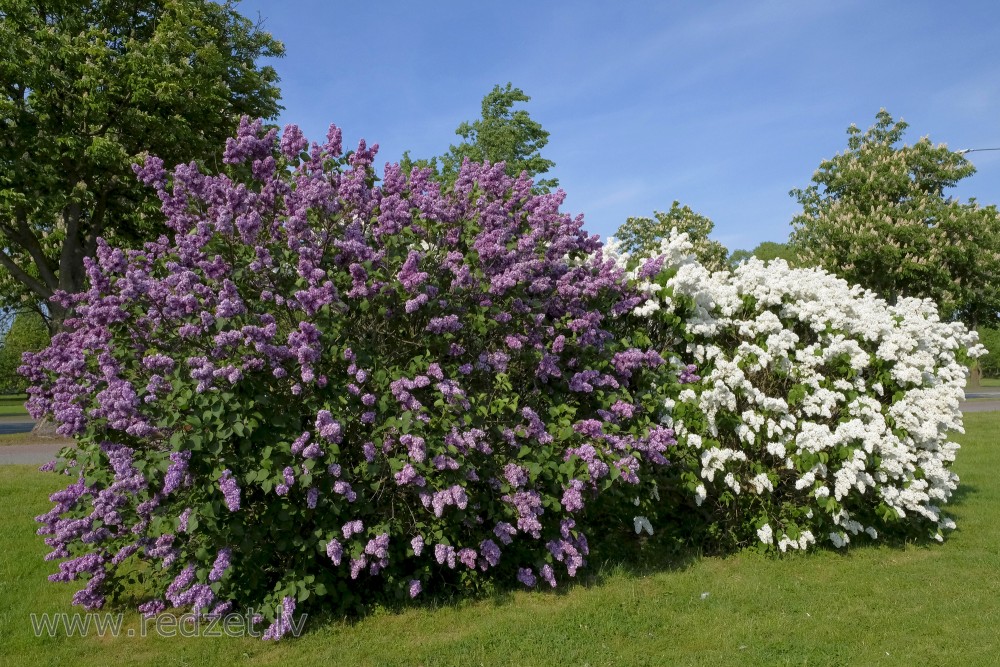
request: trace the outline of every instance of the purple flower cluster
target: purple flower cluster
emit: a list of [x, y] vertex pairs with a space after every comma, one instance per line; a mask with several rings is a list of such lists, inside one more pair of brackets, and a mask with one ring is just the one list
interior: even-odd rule
[[[192, 163], [167, 171], [155, 157], [136, 167], [136, 175], [157, 193], [169, 233], [127, 253], [101, 241], [86, 262], [87, 292], [57, 297], [72, 314], [47, 350], [28, 356], [23, 371], [32, 383], [28, 408], [34, 416], [52, 415], [61, 434], [76, 437], [80, 446], [51, 467], [71, 473], [69, 487], [52, 495], [53, 509], [38, 519], [62, 580], [86, 580], [77, 602], [98, 607], [109, 579], [120, 585], [129, 559], [156, 559], [156, 575], [142, 613], [158, 614], [169, 604], [207, 611], [233, 605], [270, 606], [268, 639], [288, 635], [296, 603], [285, 595], [299, 576], [368, 591], [363, 574], [393, 583], [395, 594], [417, 595], [438, 576], [415, 575], [430, 566], [446, 578], [515, 570], [526, 586], [576, 574], [587, 554], [585, 531], [583, 508], [619, 493], [634, 497], [666, 464], [674, 433], [659, 425], [666, 396], [696, 371], [674, 378], [658, 351], [635, 348], [630, 312], [645, 300], [619, 267], [600, 258], [601, 241], [583, 230], [583, 219], [560, 212], [564, 193], [535, 195], [530, 178], [506, 176], [503, 165], [464, 163], [453, 186], [441, 187], [426, 169], [407, 174], [391, 163], [377, 179], [373, 167], [378, 147], [362, 144], [345, 155], [340, 130], [332, 126], [323, 144], [310, 144], [294, 125], [279, 133], [245, 119], [224, 150], [225, 174], [208, 174]], [[267, 572], [233, 585], [232, 550], [238, 550], [240, 572]]]
[[226, 506], [231, 512], [235, 512], [240, 509], [241, 499], [240, 489], [231, 471], [227, 469], [223, 471], [219, 481], [219, 487], [223, 494]]

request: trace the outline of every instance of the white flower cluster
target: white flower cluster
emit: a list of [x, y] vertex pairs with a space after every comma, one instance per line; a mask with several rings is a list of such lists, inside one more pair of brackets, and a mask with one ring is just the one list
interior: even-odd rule
[[[710, 272], [693, 258], [685, 235], [673, 234], [662, 243], [665, 282], [637, 281], [649, 299], [633, 313], [654, 320], [667, 312], [684, 317], [685, 342], [659, 341], [696, 364], [702, 380], [681, 394], [678, 404], [696, 405], [698, 418], [672, 423], [698, 462], [701, 483], [693, 490], [698, 506], [716, 496], [740, 497], [742, 515], [755, 522], [758, 540], [781, 548], [805, 549], [823, 534], [836, 547], [846, 546], [854, 535], [879, 536], [874, 523], [925, 522], [933, 538], [955, 525], [940, 512], [957, 486], [958, 477], [948, 469], [959, 446], [948, 439], [949, 433], [962, 430], [961, 401], [967, 372], [961, 357], [983, 354], [975, 334], [957, 322], [942, 322], [932, 301], [904, 298], [893, 305], [820, 269], [795, 269], [778, 259], [767, 264], [753, 257], [732, 271]], [[629, 259], [609, 242], [604, 255], [625, 266]]]

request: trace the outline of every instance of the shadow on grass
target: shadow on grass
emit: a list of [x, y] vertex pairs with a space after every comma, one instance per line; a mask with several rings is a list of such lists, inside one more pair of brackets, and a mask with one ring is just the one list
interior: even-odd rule
[[948, 505], [960, 505], [964, 503], [968, 497], [978, 494], [979, 490], [976, 486], [963, 482], [959, 482], [957, 489], [954, 491]]
[[559, 586], [552, 588], [539, 576], [536, 586], [530, 589], [516, 581], [501, 582], [490, 580], [465, 589], [460, 588], [461, 584], [452, 581], [442, 587], [440, 581], [434, 582], [439, 592], [412, 600], [381, 601], [358, 608], [351, 615], [329, 613], [319, 610], [310, 610], [310, 617], [304, 635], [321, 634], [337, 628], [352, 628], [372, 617], [403, 614], [409, 612], [433, 612], [446, 609], [460, 610], [477, 605], [485, 605], [497, 609], [516, 605], [516, 593], [532, 591], [563, 597], [577, 590], [602, 586], [612, 579], [624, 577], [639, 579], [655, 574], [686, 569], [702, 558], [700, 549], [624, 533], [617, 533], [595, 543], [587, 560], [587, 566], [579, 571], [575, 578], [567, 578], [562, 565]]

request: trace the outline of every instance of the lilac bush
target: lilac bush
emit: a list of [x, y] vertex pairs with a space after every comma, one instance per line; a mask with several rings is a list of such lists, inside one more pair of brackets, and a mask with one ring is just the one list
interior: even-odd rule
[[[710, 271], [692, 255], [687, 235], [674, 233], [664, 240], [654, 259], [627, 256], [610, 241], [602, 251], [624, 266], [632, 266], [637, 288], [649, 297], [633, 314], [644, 318], [651, 338], [697, 366], [681, 373], [686, 385], [670, 407], [669, 425], [676, 430], [680, 443], [674, 450], [675, 493], [651, 513], [649, 532], [674, 523], [704, 548], [728, 549], [751, 546], [766, 551], [805, 550], [824, 543], [838, 549], [860, 542], [884, 539], [942, 539], [956, 524], [944, 511], [960, 480], [951, 468], [959, 448], [952, 435], [963, 430], [961, 406], [970, 361], [984, 353], [976, 334], [957, 321], [942, 320], [933, 301], [901, 297], [893, 304], [818, 268], [791, 268], [781, 259], [767, 263], [751, 258], [732, 271]], [[685, 335], [676, 335], [679, 318]]]
[[[32, 416], [53, 415], [61, 434], [78, 440], [50, 468], [72, 478], [38, 522], [60, 570], [52, 580], [82, 582], [73, 602], [92, 608], [136, 595], [143, 614], [188, 607], [205, 614], [255, 606], [271, 624], [267, 637], [280, 638], [293, 612], [316, 608], [341, 614], [377, 600], [473, 586], [484, 579], [550, 586], [586, 565], [587, 530], [614, 507], [649, 502], [650, 481], [663, 469], [675, 440], [661, 413], [677, 391], [676, 373], [626, 315], [644, 301], [614, 262], [601, 260], [600, 241], [582, 230], [582, 220], [560, 212], [563, 194], [535, 195], [529, 177], [509, 178], [501, 165], [465, 164], [454, 186], [444, 191], [422, 170], [407, 174], [388, 163], [379, 183], [372, 166], [378, 146], [343, 153], [340, 130], [332, 126], [323, 145], [309, 144], [295, 125], [278, 134], [246, 119], [225, 150], [226, 173], [210, 176], [191, 163], [168, 172], [155, 156], [136, 168], [137, 177], [158, 193], [171, 234], [130, 252], [101, 244], [87, 267], [89, 291], [61, 299], [74, 313], [48, 349], [30, 357], [21, 371], [31, 380], [29, 407]], [[631, 513], [619, 522], [631, 530]]]

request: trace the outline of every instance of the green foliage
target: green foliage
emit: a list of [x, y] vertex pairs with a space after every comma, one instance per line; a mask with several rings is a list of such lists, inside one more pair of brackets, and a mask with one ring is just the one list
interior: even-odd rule
[[[464, 159], [479, 163], [486, 162], [495, 163], [504, 161], [507, 175], [516, 177], [523, 172], [534, 178], [549, 171], [556, 163], [541, 156], [541, 150], [548, 142], [549, 133], [523, 109], [513, 110], [515, 104], [530, 101], [530, 97], [509, 82], [503, 87], [497, 85], [483, 98], [481, 119], [471, 122], [463, 122], [455, 132], [465, 140], [457, 145], [452, 145], [447, 153], [439, 157], [413, 160], [406, 152], [400, 164], [407, 174], [413, 167], [432, 168], [438, 180], [448, 184], [454, 183]], [[534, 192], [549, 192], [558, 186], [558, 179], [536, 179]]]
[[821, 163], [808, 187], [790, 191], [802, 206], [802, 212], [794, 218], [792, 240], [806, 264], [815, 264], [878, 293], [891, 302], [901, 296], [930, 297], [940, 306], [944, 317], [957, 317], [972, 327], [997, 321], [1000, 303], [1000, 217], [995, 206], [982, 207], [973, 200], [964, 202], [945, 196], [943, 192], [976, 171], [962, 155], [924, 137], [912, 145], [900, 145], [907, 123], [895, 120], [883, 109], [877, 114], [875, 125], [863, 132], [853, 124], [848, 130], [848, 150]]
[[21, 357], [24, 352], [36, 352], [46, 347], [49, 343], [49, 334], [44, 319], [36, 312], [31, 311], [18, 314], [4, 337], [2, 347], [0, 347], [0, 392], [9, 393], [22, 393], [26, 390], [28, 382], [16, 372], [21, 363]]
[[992, 327], [981, 327], [977, 330], [981, 343], [987, 348], [988, 353], [978, 359], [979, 368], [981, 369], [982, 375], [990, 377], [1000, 377], [1000, 329]]
[[751, 251], [741, 249], [733, 251], [729, 258], [729, 265], [734, 267], [752, 256], [766, 262], [776, 259], [783, 259], [791, 266], [802, 266], [801, 261], [794, 247], [787, 243], [764, 241]]
[[680, 233], [686, 233], [693, 246], [693, 252], [700, 263], [711, 270], [720, 270], [727, 267], [728, 251], [722, 244], [709, 238], [715, 224], [708, 218], [695, 212], [687, 205], [682, 206], [678, 201], [674, 201], [668, 212], [654, 211], [654, 218], [640, 217], [631, 217], [615, 232], [615, 238], [622, 242], [622, 249], [632, 254], [650, 256], [658, 254], [661, 241], [669, 236], [672, 229], [676, 229]]
[[172, 164], [195, 159], [215, 168], [225, 139], [233, 131], [240, 115], [271, 118], [280, 110], [275, 69], [255, 65], [258, 58], [280, 56], [284, 46], [235, 11], [233, 1], [220, 4], [198, 0], [146, 0], [124, 4], [108, 0], [44, 3], [25, 0], [0, 0], [0, 248], [0, 304], [22, 308], [28, 303], [46, 302], [57, 327], [65, 312], [50, 299], [54, 291], [79, 292], [84, 283], [83, 258], [94, 255], [98, 236], [120, 246], [135, 246], [160, 234], [156, 197], [137, 183], [130, 168], [148, 150]]

